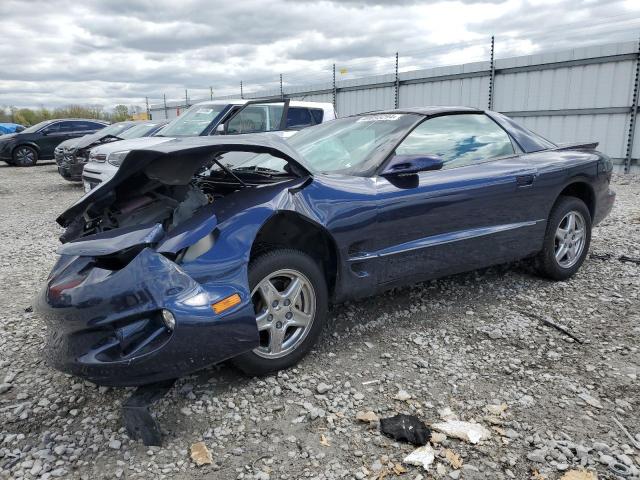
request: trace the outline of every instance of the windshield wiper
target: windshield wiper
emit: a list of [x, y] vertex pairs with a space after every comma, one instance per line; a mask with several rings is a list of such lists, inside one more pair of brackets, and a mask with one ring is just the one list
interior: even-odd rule
[[273, 175], [279, 175], [285, 173], [277, 170], [264, 167], [253, 166], [249, 167], [237, 167], [232, 170], [242, 172], [248, 172], [272, 176]]

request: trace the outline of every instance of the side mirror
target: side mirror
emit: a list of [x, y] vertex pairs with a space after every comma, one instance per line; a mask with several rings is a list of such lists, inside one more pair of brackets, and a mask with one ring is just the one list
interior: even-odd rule
[[442, 168], [444, 164], [444, 160], [440, 157], [436, 155], [395, 155], [389, 162], [383, 171], [381, 175], [400, 175], [415, 174], [422, 171], [438, 170]]
[[216, 129], [216, 133], [222, 135], [223, 135], [227, 132], [225, 131], [226, 127], [224, 123], [221, 123], [217, 125]]

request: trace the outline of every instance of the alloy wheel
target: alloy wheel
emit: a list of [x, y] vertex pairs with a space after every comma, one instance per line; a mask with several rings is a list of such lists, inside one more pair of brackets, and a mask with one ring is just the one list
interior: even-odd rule
[[25, 147], [20, 147], [15, 154], [15, 160], [17, 164], [22, 165], [31, 165], [35, 163], [35, 152], [31, 148]]
[[571, 268], [580, 258], [584, 248], [586, 235], [585, 224], [584, 218], [580, 212], [573, 210], [565, 215], [559, 224], [555, 234], [555, 239], [554, 252], [556, 261], [561, 268]]
[[303, 342], [311, 328], [314, 319], [316, 307], [316, 295], [313, 286], [306, 276], [300, 272], [292, 269], [283, 269], [275, 272], [262, 279], [252, 291], [252, 297], [260, 339], [260, 346], [254, 350], [255, 355], [265, 358], [281, 358], [291, 353]]

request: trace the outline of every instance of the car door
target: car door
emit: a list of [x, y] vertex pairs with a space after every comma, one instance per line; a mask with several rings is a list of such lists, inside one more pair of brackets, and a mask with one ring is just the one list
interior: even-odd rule
[[535, 185], [536, 170], [523, 156], [519, 155], [509, 135], [484, 113], [445, 115], [427, 119], [415, 128], [396, 149], [395, 155], [439, 155], [444, 161], [443, 169], [404, 176], [377, 176], [377, 183], [380, 256], [383, 260], [379, 280], [381, 284], [399, 282], [408, 278], [421, 279], [433, 278], [513, 260], [533, 253], [538, 245], [533, 240], [537, 231], [544, 228], [544, 220], [536, 218], [530, 203]]
[[37, 142], [40, 150], [39, 157], [42, 158], [48, 158], [53, 157], [54, 150], [57, 145], [68, 138], [62, 128], [64, 122], [60, 121], [50, 124], [40, 131], [41, 138]]

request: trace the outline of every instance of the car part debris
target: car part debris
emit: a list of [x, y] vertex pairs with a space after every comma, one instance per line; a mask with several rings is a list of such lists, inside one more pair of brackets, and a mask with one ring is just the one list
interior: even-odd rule
[[589, 257], [592, 258], [605, 261], [610, 260], [613, 256], [613, 254], [608, 252], [604, 253], [599, 253], [593, 252], [591, 253], [590, 253]]
[[538, 320], [546, 325], [555, 329], [563, 333], [577, 342], [577, 343], [582, 344], [585, 342], [567, 329], [567, 328], [552, 321], [547, 318], [544, 318], [533, 313], [528, 311], [520, 310], [516, 310], [520, 313], [526, 316], [534, 318]]
[[420, 419], [411, 415], [399, 414], [392, 417], [380, 419], [380, 431], [385, 435], [396, 440], [403, 441], [416, 445], [426, 445], [430, 439], [431, 431]]
[[475, 444], [482, 440], [490, 439], [491, 432], [486, 428], [480, 424], [456, 420], [450, 420], [448, 421], [435, 423], [431, 425], [431, 429], [438, 431], [447, 435], [447, 436], [457, 438]]
[[629, 439], [634, 446], [635, 448], [640, 450], [640, 441], [636, 440], [625, 427], [617, 418], [613, 417], [612, 419], [620, 428]]
[[635, 263], [636, 265], [640, 265], [640, 257], [631, 257], [624, 255], [623, 255], [618, 258], [619, 262]]
[[173, 386], [175, 379], [142, 386], [137, 388], [133, 393], [124, 403], [122, 409], [123, 420], [128, 433], [133, 439], [141, 439], [146, 446], [160, 446], [162, 438], [160, 426], [156, 420], [152, 417], [149, 409], [151, 405], [165, 396]]
[[412, 452], [408, 456], [404, 458], [403, 462], [410, 465], [422, 467], [424, 470], [428, 470], [430, 465], [434, 462], [435, 458], [435, 452], [431, 446], [432, 445], [427, 444], [427, 445], [420, 447]]
[[201, 441], [194, 444], [190, 446], [191, 458], [194, 463], [198, 466], [208, 465], [213, 463], [212, 455], [205, 443]]
[[613, 462], [608, 465], [608, 469], [612, 472], [621, 477], [628, 477], [632, 474], [631, 473], [630, 469], [625, 465], [619, 462]]

